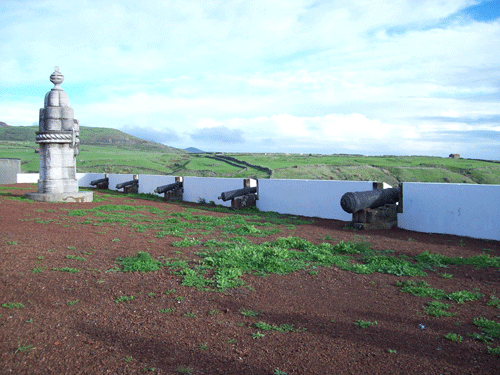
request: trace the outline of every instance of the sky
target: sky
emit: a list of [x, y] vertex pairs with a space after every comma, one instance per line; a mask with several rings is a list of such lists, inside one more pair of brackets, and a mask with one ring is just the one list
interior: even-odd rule
[[222, 1], [200, 0], [97, 1], [83, 0], [1, 0], [0, 5], [0, 120], [14, 126], [36, 125], [44, 96], [53, 86], [48, 79], [57, 65], [65, 78], [62, 84], [81, 126], [115, 128], [136, 136], [178, 148], [195, 147], [205, 151], [388, 155], [422, 155], [447, 157], [451, 153], [459, 153], [462, 157], [500, 160], [500, 0], [246, 0]]

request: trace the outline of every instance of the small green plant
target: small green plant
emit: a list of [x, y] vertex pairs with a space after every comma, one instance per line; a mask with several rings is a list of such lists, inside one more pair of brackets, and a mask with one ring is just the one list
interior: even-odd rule
[[362, 328], [366, 328], [371, 326], [379, 324], [375, 321], [371, 322], [371, 321], [358, 320], [354, 323], [357, 325]]
[[127, 302], [132, 300], [135, 298], [132, 296], [121, 296], [117, 298], [116, 297], [115, 302], [118, 303], [123, 302]]
[[252, 337], [253, 339], [257, 339], [261, 338], [265, 336], [265, 334], [263, 334], [260, 332], [255, 332], [257, 333], [252, 333]]
[[66, 255], [66, 258], [69, 259], [80, 261], [86, 261], [86, 259], [82, 257], [71, 255]]
[[164, 309], [159, 309], [158, 312], [163, 313], [172, 313], [176, 311], [176, 308], [166, 308]]
[[130, 355], [128, 356], [125, 358], [124, 357], [124, 361], [128, 363], [132, 361], [133, 359], [134, 358]]
[[76, 250], [76, 247], [72, 246], [68, 246], [67, 249], [70, 250]]
[[281, 371], [277, 368], [276, 368], [273, 375], [287, 375], [285, 372]]
[[6, 241], [6, 244], [9, 245], [16, 245], [19, 244], [15, 241]]
[[199, 245], [202, 243], [201, 241], [197, 240], [194, 238], [184, 238], [183, 240], [179, 241], [174, 241], [172, 244], [172, 246], [177, 247], [187, 247]]
[[186, 312], [188, 313], [184, 313], [183, 316], [194, 318], [196, 318], [196, 315], [195, 314], [191, 312]]
[[451, 313], [447, 311], [446, 311], [450, 306], [451, 305], [447, 304], [437, 301], [432, 301], [427, 304], [427, 306], [424, 306], [424, 311], [428, 314], [437, 317], [454, 316], [459, 314], [456, 313]]
[[148, 293], [149, 298], [150, 297], [153, 297], [157, 294], [153, 292], [149, 292], [151, 293]]
[[387, 352], [391, 354], [393, 354], [397, 353], [397, 350], [391, 349], [387, 349]]
[[422, 280], [416, 282], [412, 280], [409, 280], [404, 282], [397, 282], [397, 286], [400, 286], [402, 292], [410, 293], [415, 296], [424, 297], [430, 297], [436, 299], [448, 299], [460, 304], [482, 298], [484, 295], [478, 292], [460, 291], [456, 291], [451, 293], [447, 293], [440, 289], [431, 288], [429, 284]]
[[57, 271], [73, 273], [76, 273], [80, 270], [78, 269], [68, 267], [56, 268], [55, 267], [51, 270]]
[[466, 245], [465, 241], [462, 239], [460, 239], [459, 242], [459, 246], [461, 247], [465, 247]]
[[493, 348], [488, 346], [487, 349], [489, 354], [499, 356], [500, 358], [500, 347]]
[[260, 315], [260, 312], [252, 310], [244, 309], [242, 309], [241, 308], [240, 313], [245, 316], [254, 317]]
[[[489, 340], [498, 339], [500, 338], [500, 323], [499, 323], [480, 317], [473, 319], [473, 324], [477, 326], [482, 328], [482, 337]], [[474, 337], [474, 338], [479, 339], [478, 337]]]
[[499, 308], [500, 308], [500, 299], [496, 297], [493, 295], [490, 296], [490, 301], [486, 303], [488, 304], [486, 305], [493, 306]]
[[121, 240], [117, 238], [113, 238], [112, 241], [113, 242], [118, 242]]
[[40, 273], [42, 272], [44, 268], [35, 268], [31, 271], [34, 273]]
[[256, 323], [255, 322], [254, 326], [259, 329], [265, 331], [276, 331], [285, 333], [286, 332], [296, 332], [305, 331], [305, 329], [303, 328], [294, 328], [294, 324], [282, 324], [278, 326], [276, 325], [272, 325], [262, 321], [260, 321]]
[[185, 367], [181, 365], [177, 367], [176, 372], [180, 374], [190, 374], [192, 373], [192, 369], [189, 367]]
[[79, 300], [74, 300], [76, 301], [70, 301], [66, 302], [66, 305], [71, 306], [76, 304]]
[[136, 256], [134, 257], [117, 258], [117, 262], [123, 265], [123, 272], [151, 272], [159, 270], [162, 266], [162, 263], [152, 258], [150, 254], [145, 252], [138, 252]]
[[43, 260], [44, 258], [44, 256], [38, 256], [37, 259], [39, 260]]
[[198, 346], [200, 350], [205, 351], [209, 350], [208, 349], [208, 344], [206, 343], [200, 343], [202, 344], [198, 344], [200, 345]]
[[182, 296], [178, 296], [173, 299], [176, 301], [181, 302], [186, 298]]
[[34, 345], [32, 344], [24, 346], [21, 345], [20, 341], [18, 341], [18, 346], [14, 353], [16, 354], [28, 351], [32, 349]]
[[165, 291], [164, 290], [164, 294], [168, 295], [176, 292], [176, 290], [174, 289], [170, 289]]
[[445, 338], [451, 341], [459, 343], [462, 342], [463, 338], [462, 336], [454, 333], [448, 333], [444, 335]]
[[215, 310], [217, 309], [209, 311], [209, 315], [215, 315], [220, 313], [219, 310]]
[[9, 309], [20, 309], [25, 307], [26, 306], [21, 303], [4, 303], [3, 302], [2, 307]]
[[448, 273], [443, 273], [442, 272], [441, 277], [448, 279], [454, 278], [453, 277], [453, 275]]

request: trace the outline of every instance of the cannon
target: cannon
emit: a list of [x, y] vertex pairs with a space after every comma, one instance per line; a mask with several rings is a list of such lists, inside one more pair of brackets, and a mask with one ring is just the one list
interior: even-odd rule
[[123, 192], [126, 193], [138, 193], [139, 181], [135, 174], [134, 179], [126, 182], [120, 183], [116, 185], [116, 189], [120, 189], [123, 188]]
[[129, 181], [117, 184], [116, 187], [116, 189], [119, 189], [127, 187], [137, 186], [138, 184], [138, 180], [134, 180], [136, 179]]
[[109, 181], [108, 174], [105, 174], [105, 178], [94, 180], [90, 182], [90, 185], [96, 187], [96, 189], [108, 189], [109, 185]]
[[229, 191], [221, 193], [221, 196], [217, 199], [222, 199], [224, 202], [238, 197], [253, 194], [257, 192], [257, 187], [244, 187], [244, 188], [236, 190]]
[[93, 186], [99, 185], [100, 184], [109, 183], [109, 179], [107, 178], [102, 178], [104, 179], [100, 179], [91, 181], [90, 185]]
[[401, 190], [398, 186], [397, 188], [382, 189], [362, 192], [349, 192], [344, 194], [341, 198], [340, 204], [343, 210], [348, 213], [354, 213], [366, 208], [375, 208], [383, 206], [387, 204], [394, 204], [399, 201]]
[[181, 181], [177, 181], [173, 183], [157, 187], [154, 191], [155, 193], [159, 194], [166, 193], [170, 191], [178, 189], [183, 187], [183, 182]]

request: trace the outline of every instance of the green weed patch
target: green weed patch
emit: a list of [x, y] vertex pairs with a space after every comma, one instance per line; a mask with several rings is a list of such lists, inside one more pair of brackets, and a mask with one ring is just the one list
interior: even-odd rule
[[263, 331], [276, 331], [284, 333], [289, 332], [299, 332], [307, 330], [304, 328], [295, 328], [293, 324], [286, 324], [274, 325], [261, 321], [259, 321], [253, 325], [254, 327]]
[[460, 291], [456, 291], [451, 293], [447, 293], [441, 289], [431, 288], [429, 284], [424, 281], [416, 281], [409, 280], [405, 282], [398, 282], [396, 285], [402, 287], [401, 291], [406, 293], [410, 293], [415, 296], [424, 297], [430, 297], [437, 300], [442, 299], [448, 299], [460, 304], [471, 301], [477, 300], [483, 297], [484, 295], [478, 292]]
[[3, 302], [2, 307], [9, 309], [20, 309], [26, 307], [21, 303], [4, 303]]
[[73, 273], [76, 273], [80, 270], [78, 269], [68, 267], [56, 268], [55, 267], [51, 270], [57, 271]]
[[145, 252], [138, 252], [136, 256], [134, 257], [117, 258], [117, 262], [123, 266], [123, 272], [151, 272], [159, 270], [163, 266], [162, 262], [156, 260], [152, 258], [150, 254]]
[[432, 301], [427, 304], [427, 306], [424, 306], [424, 311], [428, 314], [435, 317], [441, 317], [454, 316], [459, 315], [456, 313], [452, 313], [445, 310], [448, 310], [450, 306], [451, 305], [437, 301]]

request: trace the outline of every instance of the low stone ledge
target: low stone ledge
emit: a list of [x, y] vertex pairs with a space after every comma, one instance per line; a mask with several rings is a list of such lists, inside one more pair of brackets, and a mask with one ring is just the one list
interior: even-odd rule
[[64, 193], [59, 194], [49, 193], [37, 193], [29, 193], [25, 195], [26, 198], [41, 202], [76, 202], [80, 203], [87, 202], [93, 202], [93, 192], [86, 192]]

